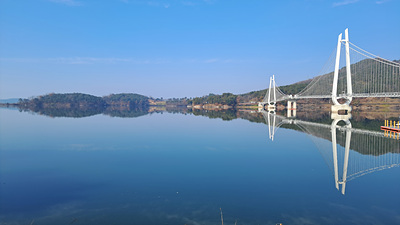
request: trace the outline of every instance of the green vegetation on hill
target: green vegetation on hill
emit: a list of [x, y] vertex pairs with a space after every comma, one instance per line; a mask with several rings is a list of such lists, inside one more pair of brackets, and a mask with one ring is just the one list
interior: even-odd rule
[[188, 101], [190, 100], [186, 97], [182, 98], [171, 98], [166, 100], [166, 105], [175, 106], [185, 106], [189, 104]]
[[[109, 115], [118, 115], [120, 116], [127, 113], [124, 111], [131, 111], [134, 109], [146, 109], [149, 105], [149, 98], [145, 96], [137, 94], [129, 94], [125, 93], [121, 94], [113, 94], [103, 97], [99, 97], [87, 94], [77, 93], [56, 94], [52, 93], [51, 94], [45, 95], [30, 99], [19, 99], [17, 106], [22, 110], [31, 110], [31, 111], [55, 117], [83, 117], [102, 113], [106, 111]], [[129, 115], [131, 116], [137, 116], [136, 115]]]
[[[253, 102], [258, 102], [263, 100], [267, 92], [267, 88], [262, 90], [249, 92], [249, 93], [242, 94], [238, 96], [238, 102], [242, 103]], [[289, 85], [281, 86], [279, 87], [284, 93], [293, 95], [298, 93], [306, 87], [311, 81], [311, 79], [309, 80], [302, 81]]]
[[56, 106], [60, 104], [71, 104], [71, 106], [86, 105], [94, 105], [101, 106], [105, 104], [105, 101], [100, 97], [98, 97], [91, 95], [79, 93], [57, 94], [52, 93], [47, 95], [37, 97], [30, 100], [26, 99], [20, 99], [19, 102], [21, 104], [32, 104], [38, 106], [42, 106], [46, 103], [46, 106]]
[[218, 104], [235, 106], [237, 103], [237, 95], [235, 95], [231, 93], [224, 93], [221, 95], [209, 94], [209, 95], [201, 97], [197, 97], [191, 100], [188, 100], [188, 104], [198, 105], [203, 104]]
[[263, 89], [265, 90], [253, 91], [248, 93], [242, 94], [238, 96], [238, 102], [240, 103], [257, 102], [262, 101], [262, 100], [266, 94], [267, 89]]
[[[31, 99], [19, 99], [18, 105], [22, 106], [47, 107], [77, 107], [88, 106], [105, 107], [109, 106], [116, 107], [128, 106], [129, 107], [147, 107], [149, 104], [149, 98], [142, 95], [129, 93], [113, 94], [103, 97], [99, 97], [91, 95], [79, 93], [72, 93], [68, 94], [50, 94]], [[237, 95], [230, 93], [224, 93], [221, 95], [211, 94], [201, 97], [189, 98], [173, 98], [166, 101], [167, 105], [174, 105], [178, 106], [193, 105], [216, 104], [235, 106], [239, 103], [255, 103], [263, 100], [267, 92], [267, 89], [257, 91], [253, 91], [248, 93]], [[357, 66], [357, 73], [352, 74], [353, 79], [359, 82], [353, 82], [353, 88], [360, 90], [364, 87], [369, 86], [364, 83], [366, 79], [361, 79], [368, 67], [370, 59], [365, 59], [351, 66]], [[291, 84], [278, 87], [286, 94], [291, 95], [296, 94], [303, 90], [312, 80], [310, 79]], [[332, 73], [320, 75], [320, 80], [327, 80], [332, 79]], [[388, 84], [386, 89], [391, 90], [393, 89], [393, 84]], [[339, 82], [343, 83], [343, 77], [339, 77]], [[157, 102], [163, 101], [163, 98], [154, 100]], [[400, 63], [400, 60], [393, 60], [397, 63]]]
[[[362, 90], [363, 87], [367, 87], [368, 86], [364, 83], [366, 79], [363, 77], [367, 73], [366, 71], [370, 69], [370, 61], [373, 59], [366, 59], [351, 65], [353, 67], [357, 66], [357, 72], [352, 74], [352, 79], [358, 81], [353, 83], [353, 89]], [[249, 93], [242, 94], [238, 96], [238, 102], [240, 103], [255, 102], [262, 101], [265, 96], [267, 92], [267, 88], [262, 90], [249, 92]], [[313, 79], [309, 79], [292, 84], [283, 86], [279, 86], [279, 89], [286, 94], [291, 95], [297, 94], [305, 88]], [[319, 76], [321, 80], [330, 80], [334, 78], [332, 78], [333, 72]], [[387, 84], [386, 89], [391, 90], [393, 89], [393, 84]], [[343, 79], [346, 79], [343, 77], [339, 77], [339, 82], [344, 83]], [[393, 60], [393, 62], [400, 63], [400, 60]], [[340, 72], [345, 71], [345, 68], [342, 68]], [[339, 93], [343, 90], [338, 90]]]
[[109, 105], [126, 105], [130, 106], [139, 107], [148, 106], [148, 102], [149, 98], [145, 96], [137, 94], [129, 93], [123, 93], [119, 94], [113, 94], [103, 97], [103, 100]]
[[113, 94], [103, 97], [99, 97], [87, 94], [78, 93], [74, 93], [58, 94], [52, 93], [50, 94], [41, 96], [31, 99], [19, 99], [19, 105], [31, 105], [39, 107], [57, 107], [66, 106], [70, 107], [95, 106], [101, 106], [118, 105], [141, 106], [147, 106], [149, 98], [145, 96], [137, 94], [126, 93], [120, 94]]
[[290, 85], [280, 86], [280, 90], [286, 94], [290, 95], [294, 95], [298, 93], [304, 89], [311, 81], [313, 79], [308, 79], [310, 80], [301, 81]]

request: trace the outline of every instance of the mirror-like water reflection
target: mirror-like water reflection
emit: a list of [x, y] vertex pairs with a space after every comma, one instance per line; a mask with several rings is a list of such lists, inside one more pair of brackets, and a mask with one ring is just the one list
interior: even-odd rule
[[384, 119], [392, 118], [397, 112], [380, 117], [369, 115], [367, 120], [353, 113], [353, 118], [332, 118], [329, 112], [297, 112], [296, 118], [266, 112], [242, 111], [202, 111], [184, 108], [154, 109], [104, 112], [86, 117], [69, 118], [80, 113], [47, 114], [43, 112], [30, 113], [0, 108], [0, 224], [221, 224], [220, 211], [222, 207], [225, 224], [299, 224], [395, 224], [399, 222], [400, 208], [398, 191], [400, 187], [399, 170], [400, 141], [380, 130]]
[[[350, 120], [352, 114], [344, 115], [339, 115], [331, 114], [332, 121], [330, 125], [298, 119], [292, 116], [289, 118], [277, 115], [273, 112], [261, 111], [268, 125], [269, 138], [273, 141], [277, 128], [286, 125], [293, 125], [299, 128], [310, 136], [316, 145], [318, 150], [321, 154], [334, 175], [335, 182], [335, 186], [339, 191], [339, 185], [342, 186], [341, 192], [344, 196], [347, 182], [370, 173], [382, 170], [400, 166], [400, 148], [399, 141], [400, 135], [396, 132], [378, 131], [353, 128]], [[327, 144], [326, 140], [331, 142], [331, 149]], [[343, 126], [337, 125], [341, 122]]]

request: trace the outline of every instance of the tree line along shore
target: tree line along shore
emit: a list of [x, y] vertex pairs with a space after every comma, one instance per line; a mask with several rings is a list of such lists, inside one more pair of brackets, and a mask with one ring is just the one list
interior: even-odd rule
[[[183, 106], [196, 108], [213, 109], [246, 108], [257, 108], [257, 103], [263, 100], [267, 92], [267, 89], [257, 91], [253, 91], [243, 94], [236, 95], [231, 93], [215, 94], [211, 93], [202, 97], [186, 98], [172, 98], [168, 99], [148, 97], [140, 94], [132, 93], [111, 94], [106, 96], [101, 97], [80, 93], [75, 93], [57, 94], [53, 93], [27, 99], [21, 99], [16, 103], [0, 103], [0, 105], [15, 105], [21, 108], [66, 108], [87, 107], [102, 108], [113, 107], [117, 108], [126, 107], [130, 108], [166, 105], [173, 106]], [[400, 98], [357, 98], [352, 101], [351, 105], [356, 108], [362, 110], [367, 110], [381, 108], [387, 110], [396, 109], [400, 109]], [[332, 103], [330, 99], [304, 99], [298, 101], [298, 107], [329, 108]], [[292, 84], [283, 86], [279, 86], [280, 90], [289, 95], [297, 94], [310, 84], [313, 79], [309, 79]], [[356, 63], [361, 68], [367, 67], [369, 58]], [[352, 74], [354, 80], [362, 80], [363, 73]], [[277, 109], [284, 109], [287, 102], [280, 102]], [[319, 77], [329, 77], [334, 72], [322, 75]], [[397, 63], [400, 63], [400, 60], [393, 60]]]
[[[106, 96], [100, 97], [92, 95], [80, 93], [73, 93], [57, 94], [53, 93], [28, 99], [19, 99], [17, 103], [1, 103], [0, 105], [7, 106], [16, 106], [23, 109], [54, 108], [62, 109], [71, 108], [88, 108], [103, 109], [107, 108], [122, 109], [146, 108], [152, 106], [190, 107], [200, 109], [208, 109], [212, 110], [236, 108], [257, 108], [258, 102], [263, 100], [266, 90], [261, 90], [240, 95], [236, 95], [231, 93], [224, 93], [220, 95], [214, 94], [210, 94], [205, 96], [192, 98], [173, 98], [169, 99], [157, 98], [153, 98], [138, 94], [132, 93], [111, 94]], [[353, 109], [366, 110], [400, 110], [400, 98], [355, 98], [352, 102]], [[304, 110], [329, 109], [332, 103], [330, 99], [303, 99], [298, 101], [298, 108]], [[285, 101], [277, 103], [278, 109], [285, 109], [286, 105]]]

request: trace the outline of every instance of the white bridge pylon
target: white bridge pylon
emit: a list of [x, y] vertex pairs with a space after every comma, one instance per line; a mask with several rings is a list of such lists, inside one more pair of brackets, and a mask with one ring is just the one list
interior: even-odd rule
[[[273, 92], [269, 91], [268, 94], [268, 106], [269, 110], [271, 108], [275, 109], [276, 99], [276, 86], [274, 74], [270, 79], [269, 90], [273, 90], [271, 91]], [[271, 95], [273, 95], [273, 98], [271, 102], [271, 99]]]
[[[337, 112], [340, 110], [346, 110], [349, 112], [351, 111], [351, 107], [349, 106], [352, 100], [352, 80], [351, 73], [350, 54], [348, 29], [346, 29], [345, 32], [345, 39], [342, 39], [342, 32], [338, 37], [337, 49], [336, 54], [335, 67], [332, 88], [332, 101], [334, 105], [332, 105], [332, 110], [333, 112]], [[339, 70], [340, 60], [341, 46], [343, 42], [345, 46], [346, 68], [346, 73], [347, 91], [346, 95], [341, 98], [346, 98], [346, 102], [342, 104], [339, 103], [338, 98], [338, 92], [337, 94], [338, 84]]]
[[[259, 108], [264, 108], [266, 104], [265, 103], [267, 103], [267, 107], [268, 111], [275, 111], [277, 99], [276, 96], [276, 94], [277, 96], [275, 79], [274, 74], [270, 79], [269, 87], [266, 95], [264, 99], [264, 102], [259, 102]], [[265, 101], [266, 99], [266, 102]]]
[[[352, 82], [351, 73], [350, 54], [348, 29], [346, 29], [345, 32], [345, 39], [342, 39], [342, 32], [338, 37], [338, 41], [337, 46], [336, 57], [334, 75], [332, 89], [332, 100], [334, 104], [335, 105], [350, 105], [350, 104], [352, 100]], [[344, 104], [340, 104], [338, 101], [338, 96], [337, 92], [338, 84], [339, 69], [340, 57], [341, 47], [342, 43], [344, 43], [346, 51], [345, 55], [346, 59], [346, 67], [347, 95], [343, 97], [347, 99], [345, 103]]]

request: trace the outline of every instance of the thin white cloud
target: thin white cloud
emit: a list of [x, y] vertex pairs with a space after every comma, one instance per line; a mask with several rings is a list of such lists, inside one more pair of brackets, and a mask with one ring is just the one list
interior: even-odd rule
[[376, 4], [383, 4], [390, 1], [391, 0], [379, 0], [381, 1], [376, 1]]
[[356, 3], [360, 1], [358, 0], [346, 0], [339, 2], [335, 2], [333, 3], [333, 7], [343, 6]]
[[173, 60], [163, 59], [143, 59], [125, 58], [107, 57], [103, 58], [97, 57], [57, 57], [53, 58], [0, 58], [0, 62], [17, 63], [44, 63], [67, 64], [118, 64], [122, 63], [131, 64], [163, 64], [176, 63], [181, 64], [190, 63], [201, 64], [224, 63], [239, 63], [250, 62], [253, 60], [237, 59], [222, 59], [218, 58], [194, 59], [177, 59]]
[[186, 6], [195, 6], [199, 4], [193, 1], [181, 1], [181, 5], [182, 4]]
[[138, 4], [150, 6], [155, 7], [161, 7], [168, 8], [174, 5], [178, 5], [180, 4], [186, 6], [196, 6], [202, 4], [214, 4], [215, 0], [167, 0], [169, 1], [165, 0], [118, 0], [120, 1], [127, 4], [131, 3], [134, 4]]
[[221, 63], [243, 63], [254, 62], [254, 60], [238, 59], [227, 59], [213, 58], [209, 58], [207, 59], [189, 59], [181, 60], [180, 63], [187, 63], [204, 64]]
[[106, 58], [86, 57], [59, 57], [55, 58], [0, 58], [0, 62], [5, 62], [28, 63], [47, 63], [70, 64], [112, 64], [121, 63], [142, 64], [157, 64], [168, 63], [168, 61], [162, 60], [139, 60], [131, 58]]
[[172, 5], [171, 4], [165, 1], [160, 1], [154, 0], [148, 1], [150, 0], [119, 0], [122, 2], [128, 4], [132, 3], [134, 4], [149, 5], [147, 6], [158, 7], [168, 8]]
[[69, 6], [81, 6], [82, 4], [81, 2], [74, 0], [48, 0], [48, 1], [56, 3], [63, 4]]
[[216, 58], [214, 58], [210, 59], [204, 60], [204, 63], [215, 63], [220, 61], [220, 60]]
[[170, 6], [170, 4], [168, 3], [166, 3], [158, 1], [147, 1], [146, 4], [150, 6], [159, 7], [169, 8]]
[[141, 64], [158, 64], [163, 63], [163, 61], [155, 60], [156, 61], [146, 60], [138, 60], [130, 58], [106, 58], [86, 57], [72, 57], [70, 58], [53, 58], [47, 59], [47, 61], [52, 62], [63, 64], [115, 64], [120, 63]]
[[195, 6], [203, 3], [210, 4], [214, 4], [215, 1], [213, 0], [182, 0], [180, 3], [186, 6]]

